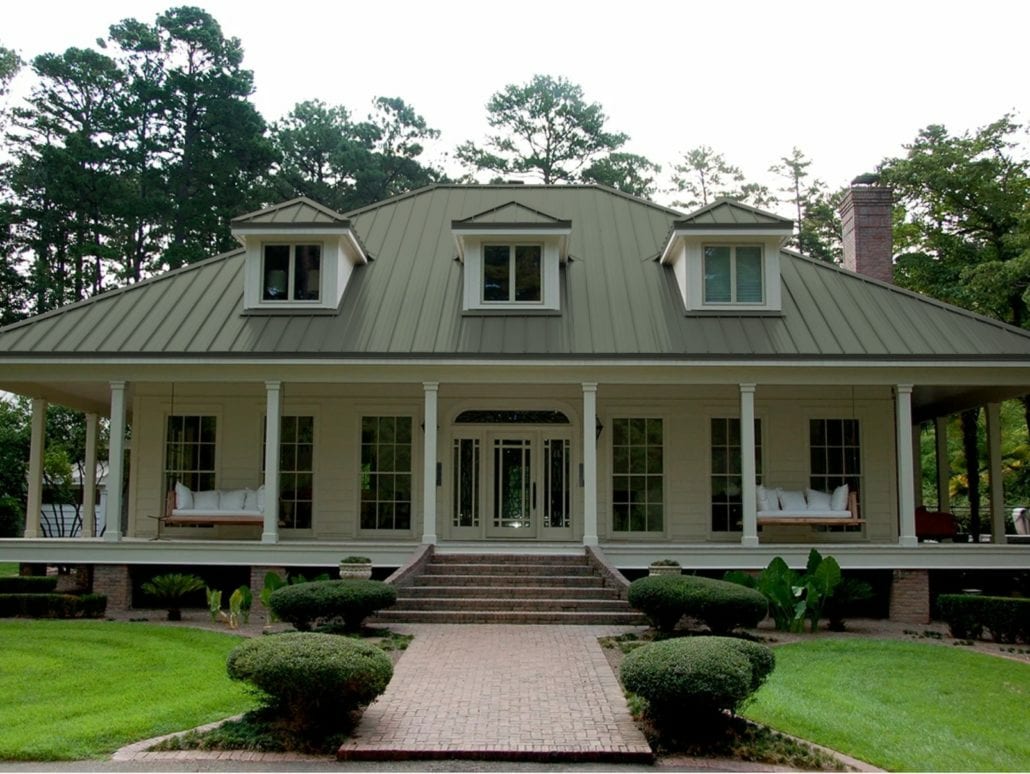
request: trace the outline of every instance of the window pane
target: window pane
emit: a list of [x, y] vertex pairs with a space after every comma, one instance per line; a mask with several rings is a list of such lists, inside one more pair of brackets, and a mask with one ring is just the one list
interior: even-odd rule
[[614, 531], [662, 531], [664, 521], [662, 512], [664, 495], [663, 460], [663, 424], [661, 418], [616, 418], [612, 420], [613, 430], [612, 525]]
[[737, 246], [736, 251], [736, 301], [742, 303], [761, 303], [763, 299], [762, 256], [760, 246]]
[[704, 303], [731, 303], [731, 283], [730, 260], [731, 248], [727, 246], [704, 247]]
[[510, 301], [510, 285], [509, 266], [510, 248], [506, 245], [486, 245], [484, 249], [484, 282], [483, 295], [484, 301]]
[[294, 263], [295, 269], [293, 299], [298, 300], [318, 300], [320, 287], [320, 267], [321, 245], [296, 245]]
[[411, 529], [411, 417], [362, 417], [361, 449], [362, 459], [361, 494], [362, 505], [361, 516], [361, 529]]
[[263, 300], [286, 300], [288, 291], [288, 280], [290, 247], [286, 245], [266, 245], [264, 249], [264, 259], [262, 296]]
[[541, 247], [537, 245], [517, 245], [515, 249], [515, 301], [541, 301]]

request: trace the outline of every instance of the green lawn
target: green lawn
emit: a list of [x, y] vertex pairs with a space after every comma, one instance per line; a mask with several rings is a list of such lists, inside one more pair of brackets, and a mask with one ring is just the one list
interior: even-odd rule
[[230, 682], [225, 671], [226, 656], [239, 640], [236, 636], [192, 629], [118, 622], [0, 620], [0, 759], [45, 760], [100, 758], [131, 742], [192, 727], [247, 710], [254, 705], [241, 684]]
[[19, 572], [19, 563], [0, 563], [0, 577], [18, 576]]
[[820, 640], [776, 647], [777, 668], [743, 714], [777, 729], [819, 743], [889, 770], [970, 771], [1028, 771], [1030, 762], [1030, 666], [956, 647], [875, 640]]

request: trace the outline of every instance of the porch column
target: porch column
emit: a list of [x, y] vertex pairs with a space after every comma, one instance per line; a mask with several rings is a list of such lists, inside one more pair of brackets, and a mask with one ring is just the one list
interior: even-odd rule
[[35, 398], [31, 400], [31, 432], [28, 486], [24, 538], [37, 538], [41, 536], [41, 516], [43, 477], [43, 465], [45, 446], [45, 425], [48, 403], [45, 399]]
[[598, 546], [597, 482], [597, 451], [596, 416], [597, 383], [582, 383], [583, 399], [583, 450], [584, 528], [583, 541], [584, 545]]
[[921, 454], [922, 423], [915, 423], [912, 428], [913, 466], [913, 482], [914, 500], [917, 506], [924, 505], [923, 496], [923, 482]]
[[948, 417], [936, 417], [935, 421], [936, 468], [937, 480], [938, 511], [950, 512], [950, 460], [948, 452]]
[[756, 384], [740, 384], [741, 474], [743, 531], [741, 543], [746, 546], [758, 546], [757, 521], [756, 468], [755, 461], [755, 416], [754, 401]]
[[913, 471], [912, 422], [912, 395], [913, 385], [896, 385], [896, 422], [897, 474], [899, 518], [899, 545], [907, 547], [913, 547], [918, 545], [915, 529], [915, 505]]
[[97, 439], [98, 417], [96, 413], [86, 413], [85, 444], [85, 465], [83, 479], [82, 526], [81, 537], [86, 538], [95, 537], [96, 497]]
[[124, 444], [126, 429], [126, 381], [114, 381], [110, 383], [111, 393], [111, 405], [108, 474], [105, 539], [118, 542], [121, 538], [121, 516], [122, 512]]
[[991, 512], [991, 534], [993, 543], [1006, 543], [1004, 497], [1002, 475], [1000, 403], [987, 403], [986, 408], [986, 422], [988, 453], [988, 466]]
[[266, 381], [265, 473], [264, 484], [265, 499], [263, 516], [264, 520], [262, 536], [262, 543], [278, 543], [278, 533], [280, 446], [281, 424], [281, 381]]
[[422, 540], [423, 544], [435, 545], [437, 541], [436, 528], [437, 517], [436, 496], [438, 437], [437, 427], [438, 421], [438, 382], [424, 382], [424, 440], [423, 461], [424, 465], [423, 478], [423, 535]]

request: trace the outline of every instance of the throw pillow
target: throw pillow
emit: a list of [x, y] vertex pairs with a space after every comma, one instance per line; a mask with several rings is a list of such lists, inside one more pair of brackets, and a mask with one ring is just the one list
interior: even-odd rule
[[216, 511], [220, 510], [220, 492], [217, 490], [210, 490], [206, 491], [199, 491], [194, 493], [194, 497], [195, 509], [203, 511]]
[[780, 489], [778, 492], [779, 501], [781, 510], [786, 511], [803, 511], [807, 509], [807, 505], [803, 491], [787, 490]]
[[221, 492], [220, 501], [220, 510], [231, 511], [239, 511], [243, 510], [247, 490], [242, 489]]
[[823, 512], [831, 510], [831, 497], [830, 493], [810, 489], [806, 489], [806, 496], [808, 507], [807, 509], [811, 511], [818, 511]]
[[849, 488], [847, 484], [843, 484], [834, 490], [831, 497], [831, 510], [838, 511], [844, 511], [848, 509], [849, 492]]
[[187, 510], [194, 508], [194, 499], [192, 491], [180, 482], [176, 482], [174, 486], [176, 503], [176, 509]]

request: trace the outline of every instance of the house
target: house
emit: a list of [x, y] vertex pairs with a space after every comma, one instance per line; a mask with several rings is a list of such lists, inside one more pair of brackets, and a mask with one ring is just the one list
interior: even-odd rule
[[[343, 554], [364, 553], [380, 567], [401, 567], [427, 545], [439, 552], [564, 553], [586, 549], [624, 571], [670, 556], [695, 569], [760, 568], [777, 554], [800, 566], [813, 544], [848, 568], [892, 569], [899, 616], [908, 602], [925, 618], [930, 570], [1022, 568], [1030, 564], [1028, 547], [1005, 542], [998, 402], [1030, 392], [1030, 334], [891, 285], [890, 191], [855, 185], [844, 201], [845, 268], [838, 268], [784, 249], [791, 221], [726, 199], [685, 214], [599, 186], [437, 185], [341, 215], [305, 198], [288, 201], [233, 220], [238, 250], [0, 329], [0, 388], [31, 397], [34, 411], [28, 521], [23, 539], [0, 541], [0, 561], [93, 565], [96, 584], [123, 604], [129, 568], [142, 564], [238, 565], [253, 568], [334, 565]], [[914, 515], [921, 489], [912, 444], [921, 423], [936, 423], [940, 443], [948, 414], [983, 404], [988, 410], [992, 544], [919, 544]], [[41, 540], [38, 516], [45, 407], [50, 400], [85, 412], [94, 435], [98, 415], [111, 421], [110, 467], [104, 537]], [[808, 501], [827, 510], [830, 493], [846, 484], [852, 497], [845, 522], [775, 518], [776, 490], [824, 492]], [[161, 523], [169, 494], [179, 484], [171, 509], [246, 516]], [[941, 507], [947, 509], [947, 455], [940, 455]]]

